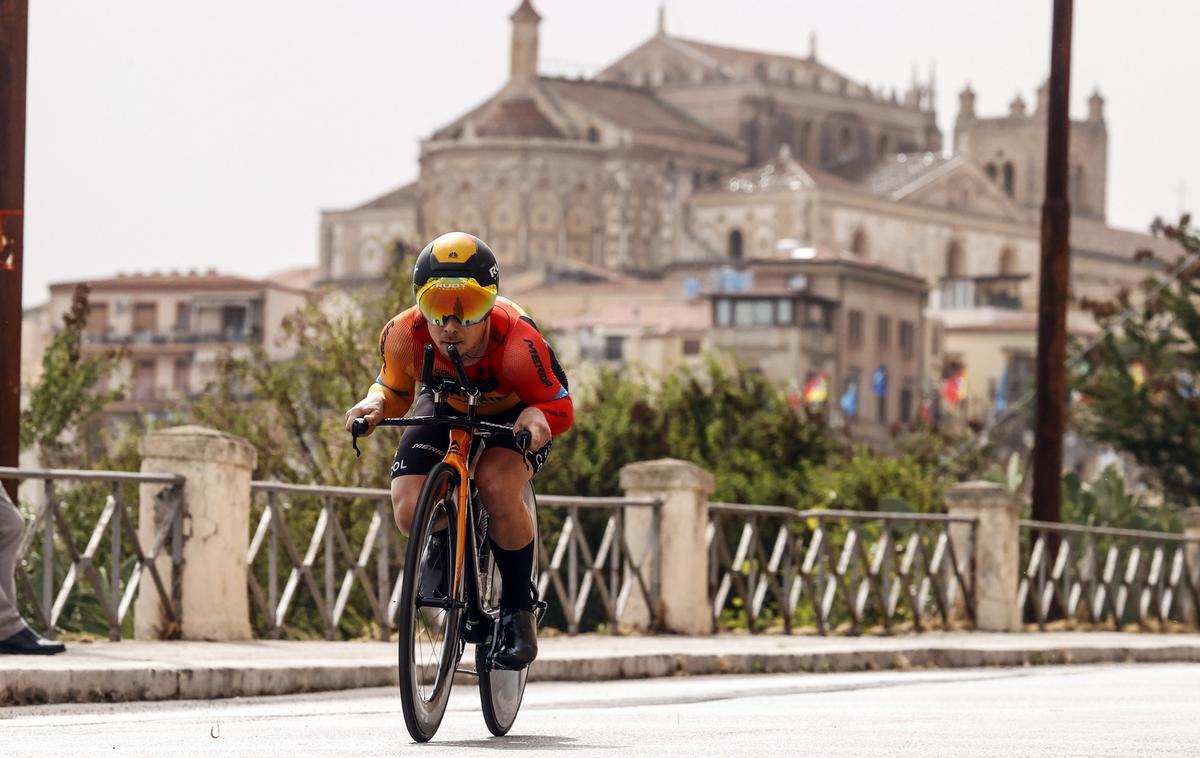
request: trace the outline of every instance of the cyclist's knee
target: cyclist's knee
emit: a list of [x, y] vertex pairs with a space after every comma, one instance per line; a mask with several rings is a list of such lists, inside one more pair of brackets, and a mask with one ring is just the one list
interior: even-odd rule
[[519, 501], [521, 489], [523, 486], [523, 482], [519, 484], [499, 478], [485, 478], [477, 475], [476, 482], [482, 501], [489, 511], [493, 518], [501, 515], [494, 512], [498, 510], [508, 510], [506, 507]]
[[423, 477], [404, 476], [392, 480], [392, 500], [394, 520], [399, 530], [406, 535], [410, 533], [417, 500], [419, 495]]

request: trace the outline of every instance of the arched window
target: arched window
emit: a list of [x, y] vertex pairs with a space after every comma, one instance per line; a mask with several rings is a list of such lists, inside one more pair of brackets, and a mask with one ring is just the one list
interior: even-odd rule
[[1015, 251], [1010, 247], [1005, 247], [1001, 252], [999, 262], [999, 273], [1002, 275], [1015, 275], [1017, 273], [1017, 259]]
[[1084, 202], [1084, 167], [1081, 165], [1076, 165], [1072, 172], [1070, 184], [1070, 202], [1072, 209], [1078, 211], [1083, 210]]
[[743, 245], [744, 243], [742, 230], [735, 228], [729, 233], [728, 242], [728, 254], [731, 259], [736, 260], [742, 259], [743, 255]]
[[848, 152], [852, 141], [852, 132], [849, 126], [841, 127], [839, 134], [839, 148], [843, 153]]
[[985, 172], [990, 180], [995, 181], [998, 173], [996, 164], [989, 162], [985, 167]]
[[945, 269], [945, 276], [948, 278], [962, 278], [965, 274], [965, 257], [961, 244], [956, 240], [950, 242], [946, 252]]
[[587, 141], [591, 143], [595, 143], [599, 142], [599, 134], [598, 130], [594, 127], [588, 127], [586, 134]]
[[852, 239], [851, 248], [851, 252], [860, 257], [866, 257], [868, 250], [866, 233], [860, 228], [855, 231]]
[[878, 144], [878, 156], [883, 157], [889, 154], [891, 146], [888, 134], [884, 134], [879, 137]]
[[1003, 179], [1004, 191], [1010, 198], [1014, 198], [1015, 188], [1015, 171], [1012, 161], [1006, 161], [1003, 166]]

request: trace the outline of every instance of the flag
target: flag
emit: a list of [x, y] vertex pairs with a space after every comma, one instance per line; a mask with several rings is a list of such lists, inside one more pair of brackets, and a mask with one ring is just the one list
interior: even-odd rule
[[1145, 383], [1147, 376], [1145, 365], [1139, 360], [1132, 362], [1129, 368], [1129, 374], [1134, 385], [1135, 390], [1140, 389]]
[[828, 397], [828, 376], [826, 372], [821, 372], [807, 382], [803, 390], [803, 399], [805, 403], [811, 404], [820, 403], [826, 401]]
[[949, 405], [953, 406], [957, 405], [965, 399], [967, 394], [966, 373], [966, 369], [962, 368], [946, 380], [943, 389], [943, 396]]
[[994, 411], [996, 415], [1004, 413], [1007, 406], [1007, 392], [1008, 368], [1006, 365], [997, 382], [995, 398]]
[[881, 364], [875, 370], [872, 374], [871, 381], [872, 392], [877, 396], [884, 396], [887, 392], [888, 374], [886, 366]]
[[858, 385], [858, 376], [856, 372], [848, 381], [844, 392], [840, 400], [840, 406], [846, 415], [853, 417], [857, 415], [858, 409], [858, 401], [857, 397]]
[[1177, 375], [1178, 379], [1178, 391], [1181, 397], [1185, 399], [1190, 399], [1198, 396], [1198, 392], [1195, 383], [1195, 379], [1191, 374], [1181, 370]]

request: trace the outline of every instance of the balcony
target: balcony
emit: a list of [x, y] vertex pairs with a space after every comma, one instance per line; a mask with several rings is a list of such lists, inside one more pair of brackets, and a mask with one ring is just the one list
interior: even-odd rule
[[938, 285], [939, 309], [943, 311], [986, 308], [1009, 311], [1018, 311], [1022, 309], [1020, 294], [1021, 285], [1028, 275], [993, 275], [995, 276], [942, 278]]
[[258, 342], [261, 338], [261, 330], [257, 327], [247, 329], [229, 329], [221, 331], [194, 332], [183, 330], [176, 330], [169, 333], [141, 332], [120, 334], [111, 332], [94, 333], [90, 332], [83, 335], [83, 339], [86, 344], [104, 346], [172, 345], [189, 344], [239, 344], [249, 342]]
[[790, 355], [805, 354], [814, 358], [823, 358], [834, 353], [834, 335], [826, 330], [795, 327], [766, 327], [744, 328], [726, 326], [714, 328], [711, 333], [711, 345], [718, 350], [731, 352], [744, 356], [763, 356], [773, 354]]

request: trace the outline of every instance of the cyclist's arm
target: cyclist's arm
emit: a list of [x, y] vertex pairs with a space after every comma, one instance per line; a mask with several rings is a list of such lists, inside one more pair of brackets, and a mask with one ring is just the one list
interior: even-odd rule
[[538, 331], [526, 322], [522, 322], [523, 328], [518, 328], [508, 341], [503, 369], [505, 376], [513, 383], [517, 395], [525, 405], [539, 409], [546, 418], [552, 435], [559, 435], [568, 430], [573, 421], [573, 403], [569, 394], [567, 378], [552, 350]]
[[407, 325], [400, 315], [390, 321], [381, 331], [379, 345], [381, 368], [374, 383], [368, 391], [368, 398], [378, 398], [382, 400], [385, 419], [403, 416], [413, 403], [415, 379], [412, 373], [412, 339]]

